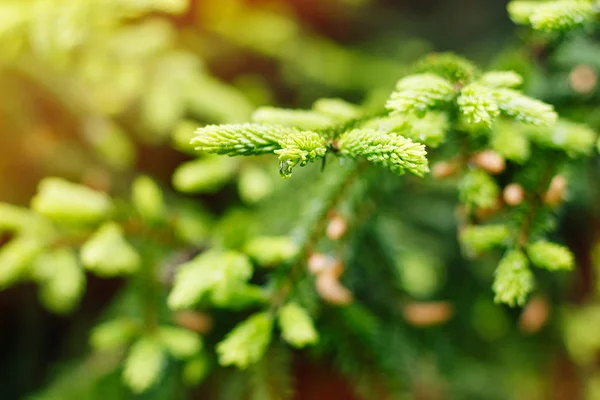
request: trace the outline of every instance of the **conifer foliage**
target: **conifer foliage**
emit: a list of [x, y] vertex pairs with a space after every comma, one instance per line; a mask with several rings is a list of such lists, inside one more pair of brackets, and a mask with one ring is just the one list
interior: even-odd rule
[[[345, 49], [302, 31], [293, 17], [241, 1], [197, 2], [185, 0], [119, 1], [0, 0], [0, 74], [0, 84], [31, 85], [54, 100], [61, 111], [54, 128], [76, 133], [70, 154], [47, 137], [47, 148], [34, 150], [36, 166], [44, 172], [28, 205], [0, 202], [0, 289], [34, 283], [41, 304], [52, 313], [76, 316], [91, 284], [98, 279], [120, 279], [121, 289], [91, 328], [85, 354], [33, 395], [34, 399], [105, 398], [127, 398], [136, 394], [155, 399], [180, 399], [199, 389], [210, 398], [278, 400], [293, 399], [297, 365], [307, 362], [336, 369], [359, 398], [416, 398], [426, 377], [433, 388], [465, 398], [507, 398], [533, 383], [525, 382], [486, 397], [498, 371], [513, 378], [515, 366], [526, 369], [517, 354], [477, 359], [463, 342], [487, 346], [503, 334], [515, 349], [532, 344], [508, 334], [512, 314], [524, 308], [519, 324], [521, 331], [538, 332], [547, 319], [550, 300], [565, 295], [565, 281], [585, 263], [566, 245], [565, 211], [572, 207], [593, 211], [597, 165], [599, 116], [596, 83], [600, 59], [589, 55], [600, 16], [599, 4], [590, 0], [511, 1], [508, 16], [532, 37], [519, 50], [509, 49], [486, 69], [452, 52], [429, 52], [400, 66]], [[226, 83], [212, 74], [208, 65], [228, 51], [243, 51], [285, 66], [305, 62], [295, 78], [330, 87], [306, 109], [276, 107], [266, 83]], [[592, 376], [585, 383], [590, 399], [600, 398], [600, 373], [594, 372], [591, 354], [600, 350], [600, 341], [586, 327], [588, 320], [600, 327], [600, 305], [593, 301], [555, 318], [569, 356]], [[48, 123], [34, 112], [12, 115], [2, 99], [0, 126]], [[188, 158], [164, 173], [159, 151]], [[216, 38], [230, 47], [221, 54], [192, 45]], [[391, 70], [396, 83], [382, 81], [368, 93], [360, 79], [368, 81]], [[486, 363], [491, 376], [481, 376], [481, 386], [461, 379]], [[571, 83], [570, 92], [552, 86], [552, 74]], [[362, 101], [345, 101], [343, 94], [360, 88]], [[530, 46], [548, 53], [529, 63]], [[301, 47], [307, 56], [300, 62], [289, 55]], [[323, 69], [323, 57], [333, 61], [334, 72]], [[201, 30], [189, 28], [189, 20], [205, 23]], [[447, 331], [426, 330], [446, 322]], [[153, 168], [141, 168], [150, 153]], [[42, 132], [31, 135], [44, 146]], [[356, 74], [356, 81], [339, 79]]]

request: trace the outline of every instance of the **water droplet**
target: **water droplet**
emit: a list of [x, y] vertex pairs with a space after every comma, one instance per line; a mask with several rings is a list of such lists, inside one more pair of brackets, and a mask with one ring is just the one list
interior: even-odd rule
[[287, 178], [291, 177], [292, 173], [292, 170], [295, 164], [292, 161], [288, 160], [283, 160], [281, 161], [280, 162], [280, 174], [283, 178]]

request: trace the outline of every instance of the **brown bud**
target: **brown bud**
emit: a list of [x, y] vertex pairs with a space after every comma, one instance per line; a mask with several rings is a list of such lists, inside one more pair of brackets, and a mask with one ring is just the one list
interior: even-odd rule
[[308, 268], [310, 272], [314, 275], [320, 275], [324, 273], [328, 273], [337, 278], [343, 273], [344, 267], [343, 263], [339, 259], [328, 256], [321, 253], [312, 253], [308, 260]]
[[511, 206], [516, 206], [520, 204], [523, 200], [525, 195], [524, 190], [522, 186], [516, 183], [511, 183], [504, 188], [503, 193], [503, 198], [505, 203]]
[[452, 318], [453, 312], [453, 307], [449, 302], [443, 301], [436, 302], [420, 302], [408, 303], [402, 307], [405, 319], [412, 325], [422, 327], [432, 326], [441, 324]]
[[545, 324], [547, 322], [550, 311], [548, 300], [542, 296], [535, 296], [530, 300], [520, 316], [519, 323], [519, 327], [522, 332], [530, 334], [538, 332]]
[[327, 236], [332, 240], [337, 240], [341, 238], [345, 233], [347, 229], [347, 222], [341, 215], [337, 214], [331, 218], [328, 224], [326, 231]]
[[474, 154], [471, 160], [473, 163], [486, 171], [492, 174], [498, 174], [504, 171], [506, 165], [505, 161], [503, 157], [497, 153], [491, 150], [486, 150], [481, 152]]
[[325, 273], [329, 273], [336, 278], [339, 278], [342, 274], [344, 270], [344, 264], [338, 259], [332, 259], [330, 264], [329, 264], [328, 268], [325, 272]]
[[205, 334], [211, 331], [213, 326], [213, 320], [211, 316], [205, 313], [197, 311], [182, 310], [175, 313], [173, 317], [176, 324], [184, 328], [203, 334]]
[[348, 305], [352, 300], [352, 293], [340, 283], [337, 276], [330, 272], [326, 271], [319, 274], [316, 280], [316, 290], [323, 299], [329, 303], [337, 305]]
[[564, 176], [560, 175], [557, 175], [552, 178], [549, 187], [544, 197], [545, 203], [550, 206], [556, 206], [561, 203], [564, 199], [568, 182]]
[[312, 274], [316, 275], [326, 270], [331, 262], [331, 260], [325, 255], [321, 253], [312, 253], [308, 259], [308, 269]]
[[569, 75], [569, 83], [572, 89], [577, 92], [581, 94], [589, 93], [594, 90], [597, 84], [597, 74], [594, 68], [587, 65], [578, 65], [577, 67], [573, 68]]
[[455, 174], [458, 170], [458, 165], [456, 162], [442, 161], [438, 162], [432, 166], [431, 175], [436, 179], [443, 179], [451, 176]]

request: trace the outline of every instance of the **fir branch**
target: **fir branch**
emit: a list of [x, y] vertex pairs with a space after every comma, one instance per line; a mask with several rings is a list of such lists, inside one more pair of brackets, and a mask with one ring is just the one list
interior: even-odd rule
[[519, 87], [523, 82], [523, 77], [514, 71], [490, 71], [483, 74], [477, 81], [477, 82], [491, 88], [512, 88]]
[[416, 64], [414, 71], [418, 73], [432, 73], [442, 77], [459, 86], [465, 85], [479, 76], [480, 72], [476, 66], [468, 60], [453, 53], [446, 52], [444, 53], [433, 53], [426, 56]]
[[[430, 147], [439, 147], [446, 139], [446, 135], [450, 128], [450, 122], [447, 112], [430, 111], [424, 117], [420, 118], [408, 115], [397, 115], [372, 118], [359, 127], [363, 129], [372, 129], [384, 133], [392, 133], [403, 136], [417, 142], [422, 143]], [[350, 131], [350, 128], [345, 131]]]
[[305, 262], [311, 250], [324, 231], [330, 211], [334, 209], [344, 197], [349, 188], [367, 164], [359, 162], [345, 168], [340, 168], [323, 177], [324, 182], [317, 195], [306, 205], [303, 217], [292, 235], [296, 242], [298, 250], [295, 256], [282, 265], [275, 271], [274, 280], [276, 289], [272, 296], [271, 307], [273, 314], [283, 305], [294, 287], [294, 284], [305, 271]]
[[537, 8], [541, 5], [539, 1], [512, 1], [507, 5], [507, 10], [511, 19], [518, 24], [527, 24], [530, 22], [530, 18]]
[[244, 252], [260, 265], [266, 267], [275, 267], [295, 256], [298, 251], [296, 243], [286, 236], [260, 236], [252, 239], [244, 245]]
[[528, 260], [522, 251], [518, 250], [512, 250], [505, 255], [500, 262], [496, 270], [493, 288], [496, 295], [494, 301], [505, 303], [511, 306], [520, 305], [524, 305], [527, 295], [534, 289], [534, 278], [529, 266]]
[[173, 288], [168, 298], [168, 304], [173, 310], [192, 306], [207, 296], [211, 296], [214, 303], [216, 294], [219, 303], [226, 302], [231, 295], [239, 295], [241, 300], [243, 294], [251, 294], [242, 292], [245, 287], [244, 283], [249, 279], [252, 274], [253, 269], [249, 259], [245, 255], [232, 251], [212, 250], [201, 254], [190, 261], [180, 266], [176, 276]]
[[511, 17], [516, 23], [525, 24], [530, 24], [533, 29], [542, 31], [551, 32], [569, 31], [583, 26], [594, 20], [598, 13], [598, 9], [591, 0], [557, 0], [539, 3], [541, 2], [523, 1], [513, 1], [508, 6], [508, 11]]
[[389, 169], [396, 174], [401, 175], [408, 171], [418, 176], [422, 176], [429, 171], [425, 148], [424, 144], [416, 143], [411, 140], [399, 135], [382, 133], [374, 130], [358, 129], [344, 133], [337, 142], [337, 147], [339, 154], [353, 158], [364, 157], [371, 163], [385, 167]]
[[491, 148], [506, 159], [521, 164], [526, 162], [531, 157], [531, 144], [526, 134], [514, 122], [498, 121], [492, 133], [490, 144]]
[[6, 244], [0, 247], [0, 288], [4, 288], [11, 285], [27, 276], [29, 266], [32, 261], [46, 249], [45, 242], [38, 238], [27, 236], [20, 236], [13, 239]]
[[202, 340], [198, 334], [187, 329], [165, 325], [158, 327], [156, 334], [160, 342], [167, 352], [171, 353], [171, 356], [177, 359], [188, 359], [199, 353], [203, 346]]
[[52, 220], [65, 223], [78, 224], [93, 223], [107, 218], [114, 210], [114, 204], [107, 194], [92, 189], [85, 186], [76, 184], [57, 177], [47, 177], [40, 182], [38, 186], [38, 193], [31, 199], [31, 208], [46, 217]]
[[147, 390], [159, 380], [162, 373], [166, 357], [164, 350], [155, 338], [143, 337], [136, 342], [130, 349], [124, 365], [123, 376], [124, 382], [136, 393], [141, 393]]
[[280, 308], [278, 312], [278, 320], [284, 340], [293, 346], [299, 348], [318, 342], [318, 334], [311, 318], [307, 311], [297, 303], [291, 302]]
[[179, 191], [183, 193], [212, 193], [220, 189], [232, 179], [236, 173], [238, 164], [236, 160], [223, 157], [213, 156], [208, 156], [181, 163], [176, 169], [172, 176], [172, 185]]
[[459, 184], [459, 199], [469, 207], [476, 206], [474, 207], [488, 208], [492, 207], [498, 199], [499, 191], [499, 187], [492, 177], [480, 169], [475, 169], [464, 175]]
[[516, 243], [517, 247], [524, 248], [529, 239], [535, 218], [540, 209], [543, 207], [543, 193], [548, 186], [552, 178], [556, 165], [549, 165], [544, 168], [534, 192], [528, 195], [529, 200], [528, 204], [529, 210], [524, 220], [520, 225], [521, 229]]
[[139, 270], [142, 260], [136, 249], [125, 240], [122, 227], [113, 222], [103, 224], [88, 240], [81, 248], [80, 256], [84, 266], [95, 273], [100, 276], [114, 276], [124, 274], [130, 274]]
[[489, 128], [500, 113], [498, 105], [490, 90], [484, 86], [477, 83], [472, 83], [463, 88], [457, 100], [457, 105], [468, 123], [477, 125], [481, 124]]
[[474, 226], [466, 226], [460, 233], [459, 238], [464, 251], [468, 256], [472, 257], [480, 254], [498, 246], [505, 245], [509, 236], [510, 232], [506, 225], [500, 224], [492, 224], [494, 225]]
[[450, 122], [447, 113], [431, 111], [424, 118], [409, 118], [407, 122], [408, 124], [408, 129], [397, 133], [414, 141], [422, 143], [430, 147], [437, 147], [445, 142], [447, 133], [450, 129]]
[[584, 124], [580, 124], [560, 119], [554, 126], [548, 127], [533, 127], [524, 130], [525, 135], [533, 141], [541, 146], [553, 149], [558, 149], [567, 153], [571, 157], [591, 155], [598, 135], [594, 131]]
[[77, 257], [74, 251], [70, 249], [63, 248], [42, 255], [36, 259], [33, 266], [37, 275], [37, 279], [40, 284], [39, 292], [41, 301], [50, 311], [60, 314], [65, 314], [70, 312], [75, 309], [84, 293], [85, 289], [85, 274], [78, 262]]
[[321, 114], [326, 115], [336, 120], [338, 123], [360, 118], [364, 112], [357, 106], [344, 100], [337, 98], [323, 98], [314, 102], [312, 109]]
[[533, 265], [542, 268], [553, 271], [560, 270], [569, 270], [573, 269], [574, 263], [574, 255], [565, 247], [557, 244], [541, 240], [527, 245], [527, 254]]
[[261, 313], [257, 313], [240, 323], [217, 345], [216, 350], [219, 356], [219, 363], [224, 366], [231, 365], [235, 365], [240, 368], [244, 369], [260, 360], [263, 356], [271, 340], [273, 320], [271, 315], [265, 311]]
[[136, 321], [128, 318], [119, 318], [110, 320], [97, 325], [92, 329], [89, 341], [92, 348], [98, 351], [116, 350], [123, 347], [129, 343], [134, 337], [138, 335], [141, 327]]
[[291, 176], [293, 168], [297, 165], [304, 166], [313, 161], [323, 158], [327, 152], [327, 141], [317, 133], [306, 131], [287, 136], [279, 142], [281, 149], [274, 151], [279, 156], [280, 166], [280, 173], [282, 177], [287, 178]]
[[422, 73], [424, 74], [411, 75], [401, 79], [396, 85], [396, 89], [392, 94], [385, 107], [393, 113], [413, 113], [421, 117], [424, 116], [427, 110], [435, 107], [439, 107], [451, 101], [455, 95], [455, 91], [451, 82], [437, 75], [430, 73]]
[[500, 88], [492, 92], [498, 104], [500, 111], [504, 114], [512, 117], [519, 121], [533, 125], [548, 126], [552, 126], [556, 121], [558, 117], [552, 106], [524, 95], [521, 93], [512, 89]]
[[246, 123], [244, 124], [222, 125], [210, 125], [197, 129], [191, 143], [196, 146], [195, 149], [199, 151], [210, 153], [233, 156], [242, 155], [258, 155], [272, 152], [281, 148], [280, 142], [287, 136], [301, 132], [296, 128], [279, 125], [256, 124]]

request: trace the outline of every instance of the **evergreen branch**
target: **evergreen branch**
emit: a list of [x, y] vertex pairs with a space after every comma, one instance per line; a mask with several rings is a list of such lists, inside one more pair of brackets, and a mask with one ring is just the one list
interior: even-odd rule
[[425, 147], [423, 144], [414, 142], [411, 140], [399, 135], [382, 133], [374, 130], [357, 129], [344, 133], [337, 142], [337, 147], [339, 154], [353, 158], [364, 157], [373, 164], [379, 165], [387, 168], [399, 175], [404, 174], [407, 170], [418, 176], [422, 176], [429, 171]]
[[[521, 226], [519, 235], [513, 249], [508, 252], [500, 262], [496, 270], [493, 289], [496, 294], [495, 301], [505, 303], [511, 306], [524, 304], [527, 295], [534, 289], [534, 277], [529, 267], [529, 259], [535, 266], [552, 270], [571, 269], [574, 262], [573, 256], [568, 249], [558, 245], [544, 241], [527, 244], [529, 240], [533, 223], [539, 210], [543, 205], [542, 195], [549, 182], [555, 168], [549, 166], [545, 168], [538, 182], [537, 188], [529, 201], [529, 209]], [[524, 248], [529, 258], [525, 257]]]
[[304, 265], [309, 253], [325, 229], [328, 215], [344, 197], [348, 189], [367, 164], [363, 163], [354, 163], [349, 167], [339, 169], [324, 177], [324, 186], [312, 200], [305, 207], [305, 212], [300, 224], [292, 235], [296, 241], [298, 250], [295, 256], [276, 270], [274, 280], [277, 290], [273, 293], [272, 310], [273, 314], [284, 304], [296, 281], [305, 271]]
[[531, 144], [529, 140], [522, 130], [514, 123], [505, 121], [498, 121], [492, 133], [490, 145], [492, 149], [505, 158], [514, 162], [521, 164], [527, 161], [531, 155]]
[[480, 207], [484, 209], [492, 207], [497, 200], [499, 193], [499, 187], [491, 176], [479, 169], [475, 169], [465, 174], [459, 183], [459, 197], [460, 201], [468, 206]]
[[447, 52], [443, 53], [433, 53], [428, 55], [416, 64], [413, 72], [420, 73], [432, 73], [448, 80], [452, 83], [461, 86], [470, 82], [479, 76], [480, 72], [476, 66], [468, 60], [453, 53]]
[[422, 73], [424, 74], [413, 75], [402, 78], [397, 84], [395, 90], [385, 105], [386, 109], [390, 110], [394, 113], [413, 113], [419, 116], [424, 116], [427, 110], [432, 108], [441, 106], [451, 101], [455, 95], [455, 91], [451, 82], [437, 75], [430, 73]]
[[245, 253], [255, 261], [255, 262], [264, 267], [275, 267], [295, 256], [298, 251], [296, 243], [286, 236], [259, 236], [254, 238], [253, 238], [245, 244], [243, 249]]
[[492, 224], [494, 225], [474, 226], [467, 226], [461, 231], [459, 236], [460, 242], [466, 255], [472, 257], [487, 251], [497, 246], [500, 246], [506, 243], [510, 233], [506, 225], [498, 224]]
[[447, 113], [432, 111], [422, 118], [409, 118], [407, 122], [408, 126], [408, 129], [399, 132], [395, 132], [416, 142], [422, 143], [430, 147], [439, 147], [446, 139], [446, 135], [450, 128], [450, 122]]
[[163, 371], [163, 366], [166, 361], [166, 355], [164, 350], [155, 338], [147, 337], [143, 337], [136, 342], [130, 349], [124, 364], [123, 375], [123, 379], [128, 386], [136, 393], [140, 393], [145, 391], [155, 384], [159, 379]]
[[534, 278], [529, 266], [528, 260], [522, 251], [518, 250], [511, 250], [501, 260], [495, 272], [495, 277], [493, 285], [493, 289], [495, 293], [495, 301], [505, 303], [511, 306], [520, 305], [524, 305], [527, 295], [534, 289]]
[[294, 264], [302, 261], [323, 231], [330, 211], [335, 208], [344, 197], [348, 189], [367, 165], [359, 162], [345, 168], [341, 168], [337, 171], [324, 179], [324, 185], [320, 191], [320, 195], [315, 197], [305, 208], [305, 212], [301, 225], [297, 227], [293, 235], [297, 242], [300, 250], [294, 259], [290, 260], [290, 264]]
[[85, 267], [100, 276], [114, 276], [124, 274], [130, 274], [139, 270], [142, 262], [141, 257], [133, 246], [128, 243], [125, 239], [123, 229], [117, 224], [113, 222], [109, 222], [100, 227], [81, 247], [81, 260]]
[[177, 272], [172, 290], [167, 300], [170, 307], [176, 309], [191, 307], [205, 297], [210, 296], [220, 298], [233, 293], [241, 295], [238, 291], [240, 285], [246, 282], [252, 274], [253, 269], [249, 260], [245, 255], [232, 251], [223, 251], [213, 250], [201, 254], [190, 261], [180, 266]]
[[78, 262], [75, 252], [71, 249], [64, 248], [40, 255], [33, 263], [33, 269], [40, 286], [39, 292], [41, 302], [51, 311], [60, 314], [65, 314], [71, 312], [78, 304], [85, 291], [85, 274]]
[[240, 368], [244, 369], [260, 360], [263, 356], [271, 340], [273, 323], [273, 317], [267, 312], [261, 312], [253, 315], [244, 321], [238, 324], [216, 347], [220, 364], [224, 366], [231, 365], [235, 365]]
[[324, 138], [314, 132], [307, 131], [289, 135], [279, 142], [281, 149], [274, 151], [279, 155], [280, 165], [280, 173], [282, 177], [287, 178], [291, 177], [292, 169], [297, 165], [304, 166], [313, 161], [323, 158], [327, 152], [327, 144]]
[[195, 149], [199, 151], [210, 153], [233, 156], [244, 155], [258, 155], [272, 152], [281, 148], [280, 142], [287, 136], [301, 132], [296, 128], [279, 125], [272, 125], [244, 123], [246, 124], [218, 125], [211, 125], [200, 128], [195, 131], [195, 135], [191, 140], [191, 144], [196, 145]]
[[541, 240], [528, 245], [526, 250], [527, 254], [533, 265], [552, 271], [561, 270], [569, 270], [573, 269], [574, 263], [574, 255], [566, 248], [557, 244]]
[[181, 163], [175, 170], [171, 178], [173, 186], [179, 191], [183, 193], [212, 193], [220, 189], [234, 178], [237, 170], [238, 161], [213, 155], [196, 159]]
[[109, 197], [105, 193], [99, 192], [85, 186], [72, 183], [61, 178], [53, 177], [47, 177], [41, 181], [38, 187], [38, 193], [31, 199], [31, 208], [49, 219], [56, 221], [77, 224], [96, 222], [107, 218], [114, 209], [114, 205]]
[[571, 157], [584, 156], [592, 153], [598, 135], [591, 129], [585, 125], [572, 122], [560, 119], [553, 127], [536, 127], [530, 128], [524, 131], [527, 136], [533, 141], [541, 146], [561, 150], [565, 152]]
[[184, 328], [167, 325], [163, 325], [158, 327], [156, 334], [160, 342], [167, 352], [173, 357], [181, 360], [188, 359], [199, 353], [203, 347], [203, 343], [199, 335], [196, 333]]
[[476, 81], [490, 88], [510, 88], [519, 87], [523, 82], [523, 77], [517, 73], [513, 71], [490, 71], [484, 74]]
[[116, 350], [123, 347], [131, 342], [132, 339], [138, 335], [141, 327], [135, 320], [128, 318], [117, 318], [98, 324], [92, 329], [89, 340], [91, 347], [95, 350], [99, 351]]
[[314, 102], [312, 109], [316, 112], [330, 117], [336, 120], [338, 123], [360, 118], [363, 114], [360, 108], [357, 106], [344, 100], [337, 98], [322, 98]]
[[[429, 111], [424, 117], [420, 118], [408, 115], [396, 115], [383, 117], [373, 118], [364, 123], [360, 128], [367, 129], [372, 129], [384, 133], [392, 133], [403, 136], [417, 142], [422, 143], [430, 147], [439, 147], [446, 139], [446, 134], [450, 128], [450, 121], [446, 112]], [[346, 131], [353, 130], [348, 128]]]
[[489, 128], [500, 113], [498, 105], [490, 90], [478, 83], [472, 83], [463, 88], [457, 100], [457, 105], [468, 123], [477, 125], [481, 124]]
[[537, 188], [530, 196], [529, 205], [530, 209], [521, 225], [521, 230], [516, 243], [517, 247], [524, 248], [529, 239], [534, 221], [539, 209], [543, 207], [543, 193], [545, 189], [549, 184], [552, 178], [554, 169], [553, 166], [547, 166], [544, 170], [539, 180]]
[[530, 24], [530, 17], [541, 4], [539, 1], [511, 1], [507, 6], [507, 10], [511, 19], [518, 24]]
[[26, 277], [30, 263], [45, 250], [45, 243], [37, 237], [20, 236], [13, 239], [6, 244], [0, 247], [0, 290]]
[[282, 332], [282, 336], [284, 340], [294, 347], [301, 348], [307, 345], [315, 344], [318, 341], [319, 337], [311, 317], [305, 309], [296, 303], [291, 302], [280, 308], [278, 312], [278, 321]]
[[504, 114], [512, 117], [519, 121], [534, 125], [547, 126], [551, 126], [556, 122], [558, 117], [552, 106], [548, 104], [526, 96], [519, 92], [512, 89], [501, 88], [493, 91], [493, 94], [498, 104], [500, 111]]
[[514, 22], [522, 24], [529, 24], [536, 30], [550, 32], [569, 31], [581, 27], [594, 20], [598, 11], [593, 2], [588, 0], [558, 0], [549, 2], [515, 1], [511, 2], [508, 6], [508, 11]]

